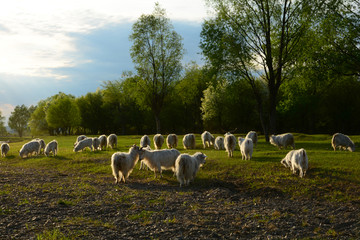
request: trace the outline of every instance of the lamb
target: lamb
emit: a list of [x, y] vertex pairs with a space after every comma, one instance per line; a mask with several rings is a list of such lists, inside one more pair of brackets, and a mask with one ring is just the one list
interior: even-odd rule
[[162, 146], [164, 142], [164, 137], [160, 134], [155, 134], [153, 138], [155, 149], [161, 149]]
[[46, 145], [44, 140], [42, 139], [37, 138], [32, 141], [38, 141], [40, 144], [40, 152], [39, 152], [40, 154], [42, 149], [44, 153], [45, 147]]
[[100, 144], [99, 146], [100, 150], [106, 150], [107, 144], [107, 139], [106, 135], [100, 135], [98, 139], [100, 140]]
[[243, 138], [239, 137], [238, 140], [241, 153], [242, 157], [242, 160], [251, 160], [253, 151], [253, 140], [250, 138]]
[[54, 140], [50, 142], [46, 145], [44, 152], [44, 153], [48, 158], [50, 154], [51, 151], [53, 154], [53, 156], [56, 156], [58, 151], [58, 142], [55, 140]]
[[217, 138], [216, 136], [214, 147], [216, 150], [223, 150], [225, 149], [224, 144], [224, 138], [219, 136]]
[[193, 134], [186, 134], [183, 138], [183, 143], [184, 149], [195, 149], [196, 147], [195, 135]]
[[336, 150], [336, 148], [339, 147], [339, 149], [350, 150], [348, 151], [354, 152], [355, 150], [355, 145], [353, 141], [349, 138], [350, 137], [341, 133], [337, 133], [333, 135], [332, 139], [331, 144], [335, 152]]
[[93, 147], [94, 151], [99, 149], [100, 145], [100, 141], [99, 138], [95, 137], [93, 139], [92, 137]]
[[166, 143], [168, 148], [170, 149], [171, 148], [176, 148], [178, 143], [178, 138], [176, 134], [169, 134], [166, 139]]
[[125, 184], [126, 182], [127, 177], [128, 178], [137, 162], [139, 159], [139, 147], [134, 144], [131, 148], [130, 148], [128, 153], [121, 152], [117, 152], [112, 155], [111, 160], [111, 166], [113, 175], [115, 179], [115, 184], [120, 183], [122, 180]]
[[274, 135], [270, 136], [270, 143], [275, 146], [276, 146], [280, 149], [285, 148], [288, 146], [292, 146], [293, 149], [295, 149], [294, 137], [293, 136], [291, 133], [286, 133], [284, 134], [274, 136], [276, 135]]
[[256, 132], [255, 131], [251, 131], [249, 132], [248, 132], [245, 138], [251, 138], [253, 142], [253, 145], [256, 147], [258, 140], [258, 136]]
[[113, 150], [116, 146], [117, 148], [117, 138], [116, 134], [110, 134], [107, 139], [108, 145], [109, 148], [110, 146]]
[[2, 157], [6, 157], [6, 156], [10, 149], [10, 147], [8, 143], [2, 143], [1, 146], [1, 155]]
[[204, 131], [201, 136], [202, 141], [204, 149], [206, 148], [206, 146], [210, 147], [210, 145], [214, 145], [215, 138], [214, 137], [210, 132], [206, 131]]
[[140, 147], [146, 147], [151, 145], [151, 141], [149, 137], [146, 135], [144, 135], [140, 140]]
[[308, 168], [308, 158], [305, 149], [302, 148], [298, 150], [292, 150], [286, 155], [284, 159], [281, 160], [281, 164], [288, 168], [296, 175], [299, 170], [299, 175], [301, 178], [304, 177]]
[[236, 144], [236, 139], [234, 135], [228, 132], [228, 133], [225, 134], [224, 143], [225, 149], [227, 153], [228, 151], [228, 156], [231, 157], [233, 157], [233, 151], [235, 150]]
[[180, 155], [179, 151], [175, 149], [153, 150], [148, 150], [144, 148], [140, 148], [139, 159], [143, 161], [153, 172], [154, 170], [155, 178], [157, 177], [157, 172], [159, 172], [162, 179], [162, 169], [166, 170], [171, 169], [174, 173], [175, 171], [175, 162], [176, 158]]
[[24, 144], [20, 150], [19, 152], [19, 156], [22, 158], [28, 157], [34, 153], [36, 155], [38, 155], [39, 154], [41, 145], [40, 144], [38, 141], [31, 141], [29, 142]]
[[79, 152], [81, 149], [81, 151], [87, 147], [91, 149], [92, 152], [93, 150], [93, 139], [91, 138], [87, 138], [85, 139], [84, 139], [79, 142], [75, 146], [73, 150], [75, 152]]
[[75, 143], [74, 144], [75, 147], [78, 143], [79, 142], [82, 140], [86, 139], [88, 137], [84, 135], [79, 135], [81, 136], [78, 136]]
[[189, 182], [194, 179], [201, 165], [205, 164], [206, 155], [200, 152], [198, 152], [193, 155], [192, 156], [188, 154], [182, 154], [178, 156], [175, 162], [175, 172], [177, 179], [180, 183], [180, 187], [184, 185], [186, 186], [189, 185]]

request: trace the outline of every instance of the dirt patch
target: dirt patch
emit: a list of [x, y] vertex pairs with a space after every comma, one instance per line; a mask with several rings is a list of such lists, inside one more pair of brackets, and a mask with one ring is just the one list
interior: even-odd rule
[[128, 184], [114, 185], [112, 176], [82, 175], [74, 173], [63, 174], [55, 171], [41, 171], [34, 169], [12, 169], [4, 167], [0, 175], [0, 239], [36, 239], [37, 235], [56, 234], [74, 239], [236, 239], [324, 238], [329, 239], [356, 239], [360, 237], [360, 202], [334, 203], [305, 198], [293, 199], [277, 189], [268, 187], [254, 191], [247, 190], [233, 182], [197, 187], [196, 182], [186, 188], [179, 188], [177, 184], [162, 183], [157, 181], [146, 182], [130, 177]]

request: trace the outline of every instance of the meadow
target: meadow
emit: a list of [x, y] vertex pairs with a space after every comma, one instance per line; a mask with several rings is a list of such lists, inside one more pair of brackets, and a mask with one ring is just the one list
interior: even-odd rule
[[[178, 136], [180, 141], [177, 150], [192, 154], [200, 150], [208, 156], [205, 164], [200, 170], [194, 182], [187, 187], [181, 187], [171, 171], [163, 171], [163, 178], [155, 179], [153, 171], [139, 170], [139, 162], [125, 184], [115, 185], [110, 166], [111, 155], [116, 151], [127, 151], [132, 144], [139, 144], [141, 136], [118, 136], [118, 146], [115, 150], [73, 152], [73, 144], [77, 136], [42, 136], [46, 143], [54, 139], [59, 142], [59, 151], [56, 157], [39, 156], [23, 159], [19, 157], [18, 152], [21, 146], [31, 138], [0, 139], [0, 141], [10, 140], [10, 152], [6, 158], [0, 158], [0, 239], [111, 239], [115, 238], [138, 239], [229, 239], [295, 238], [306, 239], [340, 238], [355, 239], [360, 237], [360, 151], [332, 151], [330, 135], [316, 135], [294, 134], [296, 149], [305, 148], [309, 159], [309, 170], [304, 178], [300, 178], [281, 165], [280, 161], [290, 149], [280, 150], [266, 142], [261, 135], [250, 161], [242, 160], [238, 145], [233, 158], [229, 158], [226, 152], [202, 147], [200, 135], [196, 135], [197, 145], [196, 150], [184, 150], [181, 143], [182, 136]], [[358, 147], [360, 141], [360, 136], [350, 136]], [[246, 134], [236, 134], [237, 138]]]

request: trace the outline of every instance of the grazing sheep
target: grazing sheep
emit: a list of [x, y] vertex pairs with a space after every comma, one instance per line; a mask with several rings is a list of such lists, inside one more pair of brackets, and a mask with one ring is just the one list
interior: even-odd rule
[[164, 142], [164, 138], [161, 134], [157, 134], [153, 136], [154, 146], [156, 150], [161, 149], [162, 146]]
[[130, 148], [128, 153], [121, 152], [117, 152], [112, 155], [111, 160], [111, 166], [113, 175], [115, 179], [115, 184], [119, 183], [122, 181], [125, 183], [128, 177], [139, 159], [139, 147], [134, 144], [131, 148]]
[[251, 160], [253, 151], [253, 142], [251, 138], [243, 138], [239, 137], [238, 140], [239, 145], [242, 157], [242, 160]]
[[298, 150], [292, 150], [286, 155], [284, 159], [281, 160], [281, 164], [288, 168], [296, 175], [299, 170], [299, 175], [301, 178], [304, 177], [308, 168], [308, 158], [305, 149], [302, 148]]
[[293, 149], [295, 149], [294, 137], [293, 136], [291, 133], [287, 133], [283, 134], [274, 136], [276, 135], [274, 135], [270, 136], [270, 143], [275, 146], [276, 146], [280, 149], [284, 147], [285, 148], [288, 146], [292, 146]]
[[[142, 161], [141, 159], [140, 164], [139, 170], [146, 169], [146, 170], [150, 170], [150, 168], [145, 164], [143, 160]], [[144, 146], [144, 149], [151, 150], [151, 148], [148, 144], [145, 148]]]
[[52, 152], [54, 157], [55, 155], [56, 157], [58, 150], [58, 142], [55, 140], [54, 140], [50, 142], [46, 145], [44, 152], [44, 153], [48, 158], [50, 153], [51, 152]]
[[78, 143], [79, 142], [82, 140], [86, 139], [88, 137], [84, 135], [79, 135], [81, 136], [78, 136], [75, 143], [74, 144], [75, 147]]
[[210, 147], [210, 145], [214, 145], [215, 138], [214, 137], [210, 132], [206, 131], [204, 131], [201, 136], [202, 142], [204, 148], [205, 150], [206, 146]]
[[228, 151], [228, 156], [231, 157], [233, 157], [233, 152], [235, 149], [237, 141], [236, 143], [236, 137], [232, 134], [228, 132], [228, 133], [225, 134], [224, 143], [225, 149], [227, 153]]
[[31, 141], [29, 142], [24, 144], [20, 150], [19, 153], [19, 155], [21, 158], [28, 157], [33, 154], [37, 155], [39, 154], [41, 145], [40, 144], [38, 141]]
[[107, 139], [106, 135], [101, 135], [100, 137], [99, 135], [100, 144], [99, 148], [101, 149], [99, 150], [106, 150], [107, 144]]
[[251, 131], [249, 132], [248, 132], [245, 138], [251, 138], [253, 142], [253, 145], [256, 147], [258, 140], [258, 136], [256, 132], [255, 131]]
[[195, 149], [196, 147], [195, 135], [193, 134], [186, 134], [183, 138], [183, 145], [184, 149]]
[[149, 137], [146, 135], [144, 135], [140, 140], [140, 147], [146, 147], [151, 145], [151, 141]]
[[6, 157], [6, 156], [10, 149], [10, 147], [8, 143], [2, 143], [1, 146], [1, 155], [2, 157]]
[[145, 148], [140, 148], [139, 157], [139, 159], [143, 161], [153, 172], [154, 170], [155, 178], [157, 177], [157, 172], [159, 172], [162, 179], [162, 169], [166, 170], [171, 169], [174, 173], [175, 171], [175, 162], [176, 158], [180, 155], [179, 151], [175, 149], [153, 150], [149, 150]]
[[44, 140], [42, 139], [37, 138], [31, 141], [38, 141], [40, 144], [40, 150], [39, 154], [41, 154], [41, 149], [43, 153], [46, 145]]
[[91, 138], [87, 138], [85, 139], [84, 139], [79, 142], [75, 146], [73, 150], [75, 152], [79, 152], [81, 149], [81, 151], [87, 147], [91, 149], [92, 152], [93, 150], [93, 139]]
[[339, 149], [348, 150], [352, 152], [356, 151], [355, 150], [355, 145], [353, 141], [349, 138], [350, 137], [341, 133], [337, 133], [333, 135], [331, 143], [334, 150], [335, 152], [336, 150], [336, 148], [339, 147]]
[[180, 183], [180, 187], [184, 185], [189, 185], [189, 182], [194, 179], [201, 165], [205, 164], [206, 155], [200, 152], [198, 152], [193, 155], [186, 154], [182, 154], [178, 156], [175, 162], [175, 172], [177, 179]]
[[93, 138], [92, 139], [93, 143], [93, 147], [94, 151], [99, 149], [100, 147], [100, 139], [96, 137], [95, 137]]
[[178, 143], [178, 138], [176, 134], [169, 134], [166, 139], [166, 143], [168, 148], [170, 149], [171, 148], [176, 148]]
[[214, 147], [216, 150], [223, 150], [225, 149], [224, 144], [224, 138], [219, 136], [217, 138], [216, 136]]
[[113, 150], [116, 146], [117, 148], [117, 135], [113, 134], [110, 134], [107, 139], [108, 145], [109, 148], [110, 146]]

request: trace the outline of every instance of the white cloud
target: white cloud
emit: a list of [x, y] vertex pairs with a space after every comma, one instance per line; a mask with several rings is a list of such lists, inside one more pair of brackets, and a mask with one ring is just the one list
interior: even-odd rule
[[10, 116], [12, 111], [14, 110], [15, 106], [11, 105], [13, 104], [0, 103], [0, 106], [1, 116], [5, 117], [4, 121], [6, 126], [7, 124], [7, 123], [9, 116]]

